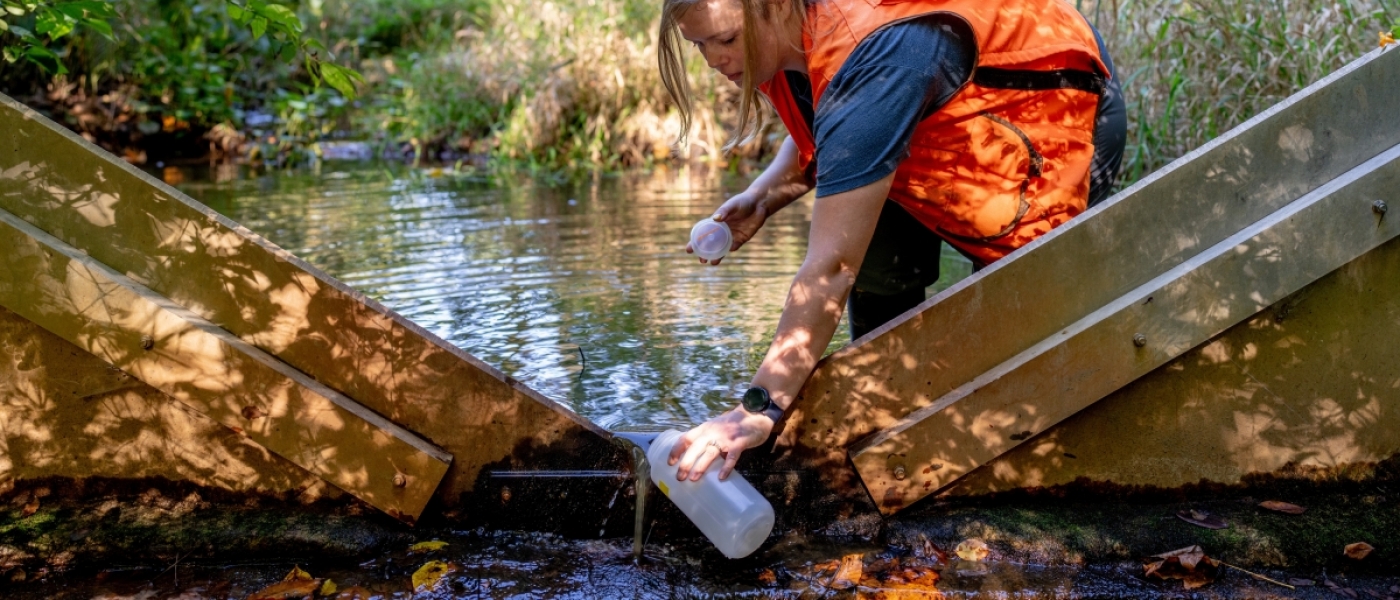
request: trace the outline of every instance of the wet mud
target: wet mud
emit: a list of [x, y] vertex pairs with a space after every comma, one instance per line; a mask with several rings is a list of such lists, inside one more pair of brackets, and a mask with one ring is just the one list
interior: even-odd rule
[[[858, 512], [819, 525], [789, 515], [756, 555], [736, 561], [724, 558], [661, 496], [652, 491], [651, 508], [643, 512], [642, 557], [634, 557], [635, 491], [630, 478], [618, 477], [613, 515], [607, 526], [584, 537], [468, 526], [436, 516], [411, 529], [346, 497], [307, 504], [293, 498], [244, 498], [174, 484], [142, 486], [51, 481], [17, 487], [0, 497], [0, 598], [245, 599], [280, 582], [295, 565], [343, 590], [358, 588], [378, 598], [1242, 598], [1400, 597], [1400, 554], [1392, 541], [1400, 538], [1400, 496], [1390, 479], [1278, 481], [1252, 488], [1203, 487], [1163, 495], [1089, 488], [1049, 490], [923, 503], [893, 518]], [[1145, 578], [1143, 564], [1150, 556], [1192, 545], [1229, 566], [1202, 587], [1187, 591], [1181, 581]], [[414, 590], [414, 574], [436, 560], [446, 574], [431, 586]], [[990, 552], [981, 560], [961, 559], [954, 549], [970, 538], [984, 541]], [[1301, 516], [1279, 513], [1258, 506], [1264, 500], [1287, 501], [1307, 508]], [[1192, 511], [1226, 523], [1224, 530], [1204, 529], [1178, 516]], [[1376, 549], [1362, 561], [1345, 557], [1343, 547], [1364, 540]], [[440, 550], [413, 552], [413, 544], [431, 540], [447, 542]]]

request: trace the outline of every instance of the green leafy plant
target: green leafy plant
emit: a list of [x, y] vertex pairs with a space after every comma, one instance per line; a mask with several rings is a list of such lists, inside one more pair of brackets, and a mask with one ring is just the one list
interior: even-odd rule
[[[87, 28], [111, 40], [114, 36], [112, 23], [118, 16], [113, 3], [106, 0], [0, 0], [0, 10], [4, 17], [0, 22], [0, 51], [6, 64], [24, 60], [49, 73], [64, 74], [68, 72], [61, 55], [48, 47], [81, 28]], [[300, 52], [304, 57], [306, 70], [316, 85], [326, 84], [352, 100], [357, 94], [357, 86], [363, 83], [363, 77], [355, 71], [324, 59], [333, 57], [318, 39], [303, 36], [304, 25], [296, 12], [289, 7], [263, 0], [225, 0], [229, 17], [237, 23], [248, 28], [255, 42], [267, 35], [279, 46], [276, 53], [279, 59], [290, 63]]]
[[322, 60], [321, 56], [330, 54], [323, 44], [314, 38], [303, 37], [303, 24], [297, 14], [289, 7], [260, 0], [227, 0], [229, 16], [239, 24], [249, 27], [255, 40], [269, 34], [281, 47], [277, 55], [284, 61], [291, 61], [299, 50], [303, 54], [307, 71], [318, 86], [323, 83], [335, 89], [348, 98], [353, 99], [357, 94], [356, 86], [363, 83], [363, 77], [356, 71]]
[[0, 53], [5, 63], [14, 63], [23, 59], [49, 72], [67, 73], [59, 55], [48, 48], [46, 44], [58, 41], [82, 26], [111, 39], [113, 32], [109, 22], [117, 16], [113, 5], [104, 0], [60, 0], [52, 2], [41, 2], [37, 0], [1, 0], [0, 5], [0, 36], [6, 36], [14, 40], [0, 45]]

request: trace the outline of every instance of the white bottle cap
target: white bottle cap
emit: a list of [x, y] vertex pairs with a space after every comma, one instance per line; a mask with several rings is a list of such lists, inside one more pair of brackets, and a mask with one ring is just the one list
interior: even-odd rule
[[696, 256], [709, 261], [717, 260], [726, 256], [729, 251], [733, 241], [732, 234], [727, 224], [715, 221], [711, 218], [705, 218], [699, 222], [692, 228], [690, 236], [690, 244]]

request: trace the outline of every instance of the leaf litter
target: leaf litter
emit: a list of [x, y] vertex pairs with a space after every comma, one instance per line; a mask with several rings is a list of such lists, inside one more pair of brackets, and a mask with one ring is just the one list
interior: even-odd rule
[[1374, 549], [1372, 546], [1365, 542], [1358, 542], [1346, 545], [1344, 551], [1345, 556], [1354, 560], [1362, 560], [1369, 556]]
[[1265, 509], [1276, 512], [1292, 515], [1300, 515], [1306, 513], [1306, 508], [1290, 503], [1279, 501], [1270, 500], [1259, 503], [1259, 506]]
[[1193, 510], [1183, 510], [1176, 513], [1178, 518], [1190, 524], [1205, 528], [1216, 530], [1224, 529], [1229, 526], [1227, 522], [1209, 513], [1192, 509]]
[[[296, 600], [315, 597], [318, 593], [324, 596], [334, 592], [334, 584], [325, 579], [317, 578], [296, 566], [283, 580], [250, 595], [247, 600]], [[330, 592], [321, 592], [329, 582]]]
[[1197, 589], [1215, 581], [1219, 575], [1221, 563], [1205, 554], [1199, 545], [1191, 546], [1152, 556], [1153, 560], [1144, 565], [1145, 576], [1164, 580], [1173, 579], [1182, 581], [1186, 590]]

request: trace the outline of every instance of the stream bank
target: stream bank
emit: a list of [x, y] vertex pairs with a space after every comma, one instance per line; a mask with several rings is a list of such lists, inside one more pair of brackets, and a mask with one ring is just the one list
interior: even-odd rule
[[[735, 562], [722, 558], [667, 501], [651, 510], [642, 560], [633, 561], [627, 518], [594, 539], [474, 526], [472, 515], [448, 512], [410, 529], [343, 495], [306, 504], [295, 497], [235, 496], [216, 490], [166, 482], [78, 482], [55, 480], [20, 484], [0, 497], [0, 591], [6, 598], [245, 598], [277, 582], [296, 565], [343, 588], [358, 586], [386, 598], [412, 596], [411, 574], [431, 561], [442, 561], [448, 572], [429, 597], [658, 598], [741, 598], [944, 597], [1086, 598], [1109, 597], [1291, 598], [1394, 597], [1400, 583], [1400, 555], [1392, 545], [1400, 536], [1400, 492], [1391, 463], [1255, 480], [1244, 486], [1148, 490], [1086, 485], [926, 502], [889, 519], [865, 512], [817, 525], [787, 514], [757, 554]], [[1143, 563], [1153, 555], [1192, 545], [1233, 568], [1221, 567], [1203, 587], [1187, 591], [1181, 581], [1144, 578]], [[985, 541], [990, 553], [980, 562], [960, 559], [954, 549], [969, 539]], [[1259, 507], [1262, 500], [1282, 500], [1306, 508], [1302, 515], [1284, 514]], [[1361, 561], [1344, 556], [1345, 545], [1365, 541], [1375, 549]], [[1193, 514], [1224, 522], [1224, 529], [1206, 529], [1182, 519]], [[447, 547], [429, 552], [411, 550], [416, 542], [444, 540]], [[1294, 585], [1294, 589], [1252, 577], [1250, 573]]]

